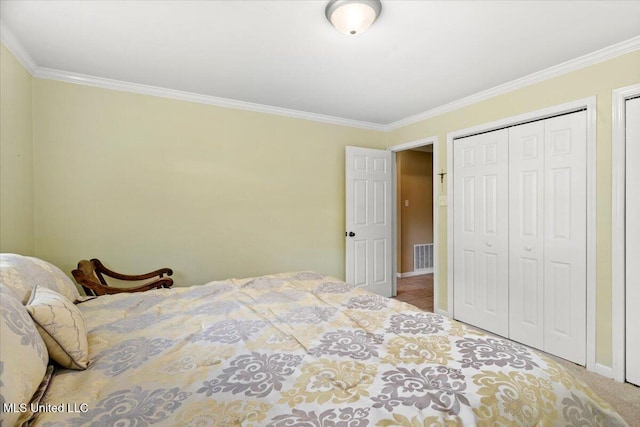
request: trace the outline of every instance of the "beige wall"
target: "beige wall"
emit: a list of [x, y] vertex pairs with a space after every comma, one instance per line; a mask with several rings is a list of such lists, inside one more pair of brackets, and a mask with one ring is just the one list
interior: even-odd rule
[[[554, 78], [444, 114], [412, 124], [389, 133], [389, 146], [437, 135], [440, 142], [438, 165], [446, 165], [446, 133], [595, 95], [597, 99], [597, 212], [596, 253], [597, 261], [596, 272], [597, 328], [596, 332], [597, 362], [611, 367], [611, 114], [611, 90], [640, 82], [640, 50]], [[447, 310], [447, 207], [440, 207], [438, 214], [438, 273], [437, 282], [440, 306], [438, 308]], [[436, 186], [436, 191], [440, 192], [440, 186]]]
[[[415, 244], [433, 243], [433, 200], [432, 153], [408, 150], [396, 153], [397, 167], [397, 174], [399, 183], [398, 202], [399, 234], [398, 238], [399, 250], [399, 272], [405, 273], [413, 271], [413, 248]], [[405, 206], [404, 200], [409, 200], [409, 206]]]
[[[640, 50], [393, 131], [388, 134], [257, 113], [229, 109], [31, 78], [3, 46], [1, 54], [2, 106], [1, 244], [1, 250], [29, 253], [48, 259], [69, 272], [79, 258], [97, 256], [123, 272], [138, 272], [164, 265], [176, 268], [176, 280], [183, 285], [212, 279], [306, 268], [344, 276], [344, 145], [382, 148], [431, 136], [440, 138], [438, 165], [446, 165], [446, 133], [589, 96], [597, 95], [597, 363], [611, 366], [611, 90], [640, 82]], [[447, 305], [447, 207], [438, 208], [439, 263], [437, 282], [442, 310]]]
[[4, 45], [0, 45], [0, 210], [0, 252], [9, 252], [32, 255], [34, 251], [34, 207], [33, 174], [32, 118], [32, 77], [8, 50]]
[[344, 146], [349, 145], [385, 148], [385, 134], [360, 129], [64, 83], [36, 78], [33, 85], [34, 99], [36, 254], [70, 271], [79, 259], [96, 256], [118, 271], [136, 273], [162, 266], [173, 267], [179, 285], [201, 284], [208, 280], [259, 275], [275, 272], [311, 269], [344, 278]]

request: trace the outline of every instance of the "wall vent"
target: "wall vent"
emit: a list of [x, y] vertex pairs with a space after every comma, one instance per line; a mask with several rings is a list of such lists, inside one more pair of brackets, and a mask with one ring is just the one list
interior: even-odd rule
[[414, 245], [414, 272], [426, 273], [430, 273], [434, 271], [433, 247], [433, 243], [428, 243], [426, 244], [420, 244]]

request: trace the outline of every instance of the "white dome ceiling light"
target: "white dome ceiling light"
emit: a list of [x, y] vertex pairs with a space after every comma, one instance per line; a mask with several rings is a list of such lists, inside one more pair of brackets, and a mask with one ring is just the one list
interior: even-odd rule
[[348, 35], [357, 35], [367, 30], [378, 17], [380, 14], [382, 6], [380, 0], [332, 0], [326, 5], [325, 14], [327, 18], [338, 31]]

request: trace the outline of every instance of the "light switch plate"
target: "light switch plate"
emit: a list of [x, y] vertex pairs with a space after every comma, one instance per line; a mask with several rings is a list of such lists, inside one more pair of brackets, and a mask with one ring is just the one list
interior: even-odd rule
[[447, 206], [448, 204], [448, 199], [447, 195], [441, 195], [443, 196], [439, 196], [439, 206]]

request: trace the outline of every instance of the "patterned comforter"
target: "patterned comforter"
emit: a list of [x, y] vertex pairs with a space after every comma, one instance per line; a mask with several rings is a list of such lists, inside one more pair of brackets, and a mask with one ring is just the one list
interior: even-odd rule
[[526, 425], [625, 425], [624, 421], [599, 397], [550, 358], [511, 341], [490, 336], [456, 322], [398, 301], [371, 294], [335, 279], [307, 271], [240, 280], [232, 279], [194, 287], [101, 297], [79, 304], [89, 326], [90, 366], [86, 371], [57, 370], [42, 404], [71, 404], [75, 412], [39, 412], [35, 424], [44, 426], [79, 425], [280, 426], [363, 426]]

